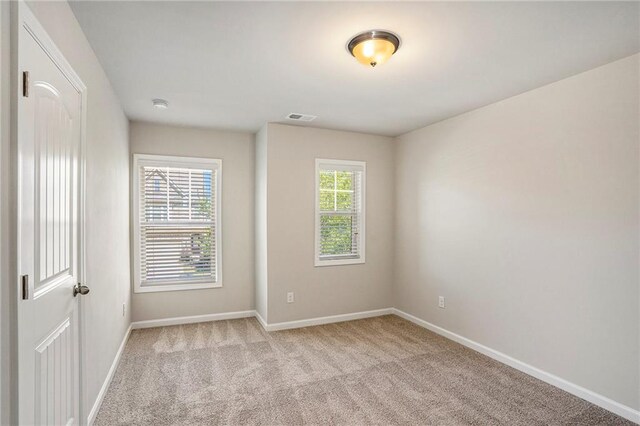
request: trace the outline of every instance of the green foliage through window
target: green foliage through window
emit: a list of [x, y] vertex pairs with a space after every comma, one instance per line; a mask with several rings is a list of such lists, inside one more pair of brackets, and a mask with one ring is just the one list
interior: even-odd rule
[[321, 233], [321, 246], [320, 251], [321, 255], [338, 255], [351, 254], [353, 247], [353, 218], [350, 216], [320, 215], [321, 225], [320, 224]]
[[358, 172], [329, 170], [321, 170], [319, 178], [320, 241], [320, 256], [335, 256], [356, 254], [358, 233], [357, 222], [357, 196]]

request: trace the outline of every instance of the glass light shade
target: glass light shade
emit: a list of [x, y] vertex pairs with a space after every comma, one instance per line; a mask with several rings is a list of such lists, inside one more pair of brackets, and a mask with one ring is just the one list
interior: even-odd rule
[[396, 52], [396, 46], [390, 41], [383, 39], [370, 39], [361, 42], [354, 46], [352, 50], [353, 56], [362, 64], [373, 67], [384, 63]]

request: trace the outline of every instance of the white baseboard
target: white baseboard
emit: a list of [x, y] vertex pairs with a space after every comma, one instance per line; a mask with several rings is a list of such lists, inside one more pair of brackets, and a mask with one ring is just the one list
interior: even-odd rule
[[476, 342], [397, 309], [393, 307], [392, 312], [405, 319], [476, 351], [527, 374], [601, 407], [626, 419], [640, 424], [640, 411], [634, 409], [561, 378]]
[[193, 316], [177, 317], [162, 319], [132, 322], [132, 329], [139, 329], [175, 325], [195, 323], [212, 321], [234, 319], [251, 317], [255, 316], [255, 310], [250, 310], [246, 311], [242, 311], [222, 313], [201, 315]]
[[267, 330], [268, 326], [267, 322], [264, 320], [257, 310], [255, 312], [255, 317], [263, 328], [266, 330]]
[[273, 331], [298, 328], [360, 319], [392, 314], [394, 308], [387, 308], [375, 310], [345, 314], [292, 321], [268, 324], [260, 315], [257, 311], [253, 310], [212, 314], [169, 318], [153, 320], [137, 321], [131, 324], [132, 329], [139, 329], [166, 326], [204, 322], [242, 318], [255, 317], [266, 331]]
[[392, 314], [393, 312], [393, 308], [386, 308], [375, 310], [358, 312], [354, 313], [329, 316], [293, 321], [275, 323], [269, 324], [260, 318], [258, 318], [265, 330], [269, 332], [274, 331], [299, 328], [318, 325], [348, 321], [385, 315]]
[[396, 315], [492, 358], [500, 362], [532, 376], [603, 408], [633, 422], [640, 424], [640, 411], [634, 409], [601, 395], [493, 349], [395, 308], [387, 308], [360, 312], [269, 324], [255, 310], [153, 320], [133, 322], [128, 329], [102, 387], [88, 417], [88, 426], [93, 423], [112, 379], [129, 336], [132, 329], [136, 329], [240, 318], [255, 317], [264, 329], [269, 332], [354, 320], [392, 314]]
[[130, 324], [126, 332], [105, 379], [94, 404], [87, 418], [87, 425], [91, 426], [94, 422], [110, 384], [112, 380], [129, 337], [133, 326]]

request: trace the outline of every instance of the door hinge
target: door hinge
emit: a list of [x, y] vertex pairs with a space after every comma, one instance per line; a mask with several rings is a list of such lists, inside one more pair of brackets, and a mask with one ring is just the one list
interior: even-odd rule
[[29, 279], [28, 275], [24, 275], [21, 277], [22, 289], [22, 299], [24, 300], [28, 300], [29, 298]]
[[29, 95], [29, 71], [23, 71], [23, 97], [28, 97]]

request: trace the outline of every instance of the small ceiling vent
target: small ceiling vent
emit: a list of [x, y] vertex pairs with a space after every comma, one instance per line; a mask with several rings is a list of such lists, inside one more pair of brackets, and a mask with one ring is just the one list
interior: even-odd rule
[[314, 120], [318, 117], [316, 116], [303, 114], [295, 113], [291, 113], [286, 116], [287, 119], [297, 121], [309, 122]]

